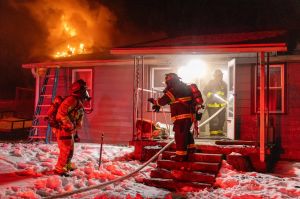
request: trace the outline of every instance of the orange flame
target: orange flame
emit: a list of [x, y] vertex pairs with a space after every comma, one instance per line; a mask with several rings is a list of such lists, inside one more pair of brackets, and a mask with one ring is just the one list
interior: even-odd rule
[[[83, 42], [80, 42], [75, 44], [72, 42], [73, 44], [67, 44], [66, 48], [60, 51], [57, 51], [54, 55], [55, 58], [64, 57], [69, 57], [78, 54], [82, 54], [87, 53], [87, 51]], [[64, 15], [63, 15], [61, 19], [62, 23], [62, 29], [66, 34], [68, 36], [71, 38], [76, 37], [77, 35], [76, 29], [71, 26], [67, 21]]]
[[68, 57], [78, 54], [83, 54], [87, 53], [87, 49], [86, 51], [85, 46], [83, 43], [80, 43], [78, 47], [70, 46], [72, 45], [68, 44], [65, 50], [56, 52], [54, 56], [55, 57], [57, 58], [62, 57]]

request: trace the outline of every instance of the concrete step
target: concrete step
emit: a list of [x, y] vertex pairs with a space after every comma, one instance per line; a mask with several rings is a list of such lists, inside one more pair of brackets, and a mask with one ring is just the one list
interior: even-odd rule
[[161, 168], [171, 170], [177, 170], [194, 171], [198, 171], [210, 173], [214, 173], [214, 174], [218, 173], [220, 167], [220, 163], [216, 163], [198, 162], [179, 162], [168, 160], [158, 160], [157, 163], [157, 168]]
[[194, 182], [186, 182], [176, 181], [171, 179], [153, 178], [149, 179], [145, 178], [147, 179], [143, 179], [144, 184], [148, 185], [149, 186], [153, 186], [155, 187], [167, 189], [171, 191], [198, 191], [207, 188], [211, 187], [211, 185], [210, 184]]
[[214, 174], [206, 173], [196, 171], [190, 172], [192, 171], [176, 170], [170, 170], [158, 168], [156, 169], [151, 171], [150, 176], [152, 178], [157, 178], [172, 179], [177, 181], [194, 182], [199, 182], [209, 184], [213, 184], [215, 181], [215, 176]]
[[[224, 155], [223, 154], [219, 154], [201, 153], [196, 153], [189, 155], [188, 160], [190, 162], [202, 162], [215, 163], [219, 163], [224, 159]], [[174, 153], [176, 152], [166, 151], [162, 153], [162, 159], [170, 160], [170, 157], [176, 154]]]

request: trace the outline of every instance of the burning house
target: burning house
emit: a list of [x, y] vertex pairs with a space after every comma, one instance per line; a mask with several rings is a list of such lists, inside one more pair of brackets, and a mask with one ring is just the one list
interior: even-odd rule
[[[46, 62], [23, 64], [23, 68], [31, 69], [36, 79], [36, 103], [35, 120], [31, 136], [34, 139], [40, 138], [45, 139], [49, 142], [53, 139], [50, 129], [42, 119], [46, 109], [55, 95], [67, 96], [69, 87], [74, 80], [81, 78], [86, 80], [93, 99], [84, 108], [92, 112], [86, 116], [83, 129], [78, 133], [82, 140], [89, 142], [99, 142], [102, 132], [106, 143], [122, 144], [135, 143], [142, 139], [153, 140], [151, 136], [152, 131], [146, 136], [136, 127], [137, 121], [144, 120], [154, 124], [161, 124], [161, 128], [172, 136], [172, 124], [168, 107], [158, 113], [153, 113], [147, 101], [149, 97], [160, 96], [164, 87], [164, 74], [170, 72], [176, 72], [182, 77], [182, 81], [196, 83], [201, 91], [211, 77], [213, 71], [217, 68], [223, 70], [224, 80], [228, 85], [228, 94], [226, 116], [226, 121], [224, 127], [225, 136], [211, 138], [208, 133], [208, 125], [202, 125], [199, 129], [199, 134], [197, 138], [204, 142], [212, 140], [224, 140], [243, 143], [251, 142], [256, 148], [261, 161], [265, 161], [265, 157], [275, 148], [282, 159], [299, 160], [300, 155], [298, 130], [297, 79], [300, 58], [296, 46], [287, 42], [287, 31], [265, 31], [263, 32], [254, 32], [208, 35], [185, 36], [162, 39], [157, 41], [126, 47], [112, 49], [109, 54], [104, 55], [90, 54], [61, 59]], [[204, 113], [201, 123], [208, 119], [208, 114]]]

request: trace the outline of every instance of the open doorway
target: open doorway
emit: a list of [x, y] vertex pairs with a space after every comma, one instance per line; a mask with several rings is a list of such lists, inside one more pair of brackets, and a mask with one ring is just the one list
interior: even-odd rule
[[[228, 93], [229, 77], [228, 62], [232, 57], [219, 57], [217, 58], [211, 55], [207, 55], [205, 56], [180, 56], [172, 57], [172, 59], [168, 58], [169, 61], [159, 62], [163, 64], [151, 64], [143, 66], [145, 71], [144, 80], [148, 81], [146, 89], [139, 89], [138, 95], [143, 95], [144, 101], [145, 101], [147, 97], [152, 97], [156, 98], [162, 96], [165, 87], [164, 80], [165, 74], [172, 72], [177, 73], [183, 82], [189, 84], [193, 83], [197, 85], [203, 96], [205, 108], [201, 121], [199, 121], [199, 130], [196, 138], [203, 139], [221, 139], [232, 138], [232, 135], [228, 136], [228, 124], [227, 103], [229, 99]], [[222, 72], [222, 81], [226, 86], [223, 96], [219, 91], [219, 104], [222, 104], [223, 110], [218, 114], [214, 120], [210, 120], [211, 112], [209, 115], [207, 93], [204, 92], [210, 81], [214, 80], [214, 74], [217, 69]], [[152, 121], [154, 123], [158, 123], [163, 126], [169, 131], [172, 137], [172, 122], [170, 119], [170, 110], [168, 105], [163, 108], [163, 112], [157, 113], [153, 113], [151, 109], [151, 105], [145, 102], [145, 110], [142, 118]], [[221, 125], [220, 133], [216, 134], [212, 134], [211, 124], [218, 121]], [[206, 124], [201, 125], [204, 121]], [[139, 109], [142, 106], [138, 106]]]

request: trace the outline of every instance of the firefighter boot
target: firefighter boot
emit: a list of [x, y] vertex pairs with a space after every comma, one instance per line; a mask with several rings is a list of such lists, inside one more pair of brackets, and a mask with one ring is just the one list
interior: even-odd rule
[[210, 131], [210, 136], [218, 136], [219, 132], [218, 130], [212, 130], [214, 131]]
[[177, 162], [182, 162], [187, 161], [188, 157], [187, 155], [176, 155], [178, 154], [171, 156], [170, 159]]
[[190, 147], [192, 148], [188, 148], [187, 153], [188, 153], [187, 157], [188, 155], [188, 160], [191, 161], [193, 159], [194, 155], [194, 154], [196, 151], [196, 147]]
[[68, 162], [70, 163], [67, 163], [66, 167], [67, 171], [73, 171], [77, 169], [76, 165], [74, 163]]
[[223, 136], [224, 136], [224, 134], [222, 130], [218, 130], [218, 134], [216, 135]]
[[58, 175], [68, 177], [69, 176], [68, 171], [65, 167], [61, 168], [56, 167], [54, 170], [54, 173]]

